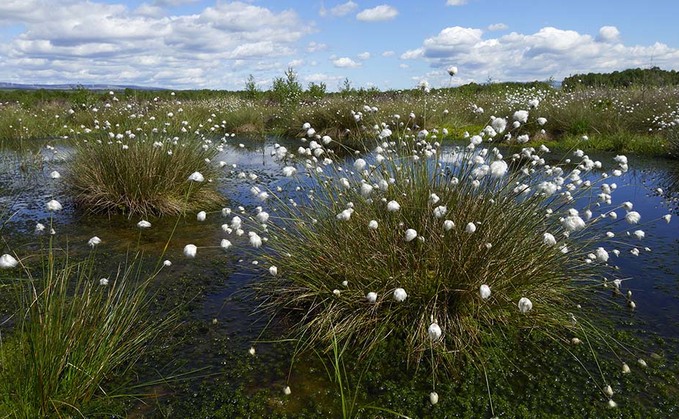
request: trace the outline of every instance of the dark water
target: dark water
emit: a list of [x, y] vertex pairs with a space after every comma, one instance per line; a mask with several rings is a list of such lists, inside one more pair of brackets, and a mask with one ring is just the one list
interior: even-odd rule
[[[7, 150], [0, 153], [0, 213], [4, 219], [2, 253], [12, 250], [22, 257], [40, 247], [40, 240], [34, 233], [35, 224], [39, 222], [55, 229], [58, 243], [76, 254], [88, 254], [87, 240], [96, 234], [103, 242], [97, 249], [103, 256], [101, 269], [113, 272], [126, 256], [141, 248], [151, 266], [161, 259], [169, 259], [173, 264], [158, 277], [161, 298], [169, 305], [189, 301], [185, 315], [192, 327], [181, 334], [171, 357], [182, 360], [183, 370], [202, 369], [201, 374], [222, 373], [229, 363], [240, 357], [247, 357], [247, 348], [262, 337], [261, 332], [267, 325], [266, 319], [256, 313], [256, 303], [244, 287], [253, 279], [253, 258], [239, 253], [237, 249], [247, 247], [247, 236], [226, 235], [219, 226], [228, 221], [218, 210], [209, 213], [205, 222], [198, 222], [193, 214], [179, 220], [171, 217], [149, 219], [153, 227], [142, 230], [136, 227], [139, 217], [87, 215], [75, 209], [61, 179], [50, 179], [49, 173], [56, 170], [64, 174], [68, 171], [69, 151], [64, 147], [47, 149], [38, 141], [30, 153]], [[643, 217], [639, 227], [647, 233], [641, 246], [652, 249], [636, 257], [627, 256], [616, 259], [627, 288], [633, 291], [637, 309], [629, 314], [630, 320], [646, 330], [664, 338], [679, 338], [679, 178], [679, 165], [673, 161], [630, 157], [630, 170], [615, 180], [619, 187], [614, 196], [616, 202], [632, 201]], [[249, 191], [255, 183], [273, 190], [288, 183], [281, 173], [283, 165], [271, 157], [276, 142], [294, 152], [302, 143], [296, 139], [269, 138], [265, 139], [232, 138], [215, 160], [226, 162], [217, 184], [233, 210], [241, 205], [249, 215], [259, 203]], [[254, 385], [283, 386], [287, 379], [287, 361], [265, 345], [256, 345], [260, 360], [269, 360], [277, 365], [259, 373]], [[305, 379], [299, 373], [292, 378], [296, 391], [316, 391], [318, 378], [309, 373]], [[53, 198], [62, 202], [64, 210], [53, 215], [45, 209], [45, 203]], [[182, 250], [189, 242], [199, 247], [196, 259], [184, 258]], [[233, 250], [226, 252], [219, 248], [220, 239], [227, 237], [233, 242]], [[660, 219], [668, 212], [674, 217], [669, 224]], [[597, 156], [601, 161], [611, 161], [613, 154]], [[664, 349], [677, 355], [679, 348], [671, 347]], [[249, 178], [251, 174], [258, 176], [256, 181]], [[166, 254], [161, 253], [167, 243]]]

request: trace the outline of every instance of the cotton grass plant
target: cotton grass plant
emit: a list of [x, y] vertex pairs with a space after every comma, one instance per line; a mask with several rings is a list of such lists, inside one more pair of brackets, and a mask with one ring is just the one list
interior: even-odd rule
[[[218, 174], [217, 167], [210, 162], [219, 153], [213, 144], [194, 134], [184, 134], [180, 137], [169, 137], [163, 134], [148, 133], [137, 136], [130, 132], [125, 135], [103, 135], [92, 138], [82, 138], [78, 141], [69, 173], [66, 180], [74, 195], [76, 205], [94, 213], [113, 213], [118, 212], [143, 215], [174, 215], [218, 205], [223, 199], [211, 181]], [[201, 172], [208, 182], [189, 182], [188, 177], [196, 171]]]
[[[272, 196], [269, 223], [253, 222], [252, 227], [267, 238], [263, 257], [271, 268], [257, 288], [265, 309], [289, 320], [291, 336], [299, 341], [300, 351], [319, 346], [331, 352], [333, 345], [349, 343], [364, 358], [388, 340], [401, 342], [402, 354], [413, 368], [426, 358], [435, 379], [445, 371], [455, 374], [465, 362], [481, 368], [493, 358], [512, 359], [506, 343], [516, 341], [514, 350], [521, 350], [522, 341], [541, 336], [563, 347], [593, 341], [617, 354], [628, 351], [605, 333], [594, 315], [608, 302], [611, 289], [622, 296], [622, 281], [615, 280], [614, 256], [640, 252], [626, 236], [640, 220], [631, 203], [615, 204], [611, 196], [617, 186], [610, 180], [628, 170], [627, 158], [619, 155], [611, 164], [611, 173], [602, 171], [603, 163], [591, 159], [579, 150], [562, 162], [547, 164], [548, 149], [528, 147], [499, 150], [492, 142], [513, 140], [498, 120], [464, 145], [444, 153], [435, 137], [423, 130], [416, 134], [384, 124], [371, 154], [343, 164], [316, 138], [297, 151], [297, 165], [283, 168], [291, 181]], [[597, 369], [589, 373], [603, 390], [606, 379]], [[635, 308], [630, 294], [618, 300], [618, 306]], [[510, 125], [517, 132], [528, 119], [528, 111], [518, 124]], [[580, 365], [590, 364], [576, 358]]]
[[[1, 266], [17, 276], [13, 277], [17, 290], [19, 308], [13, 316], [13, 329], [2, 337], [0, 348], [0, 412], [11, 417], [59, 417], [84, 415], [89, 403], [99, 397], [116, 396], [115, 392], [106, 389], [106, 382], [133, 364], [157, 334], [168, 327], [175, 316], [171, 314], [160, 319], [153, 319], [148, 316], [149, 298], [149, 285], [158, 273], [143, 274], [136, 258], [110, 276], [101, 276], [95, 268], [94, 250], [85, 260], [77, 261], [70, 258], [67, 251], [55, 248], [51, 243], [42, 256], [24, 258], [14, 264]], [[99, 240], [90, 240], [90, 246], [94, 248]], [[37, 258], [40, 262], [38, 266], [31, 266]]]

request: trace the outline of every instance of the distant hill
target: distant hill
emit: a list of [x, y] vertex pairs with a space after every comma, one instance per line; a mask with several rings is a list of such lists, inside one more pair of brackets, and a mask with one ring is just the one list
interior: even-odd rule
[[0, 90], [38, 90], [42, 89], [47, 90], [68, 90], [85, 89], [95, 91], [104, 91], [108, 90], [119, 91], [127, 89], [140, 90], [167, 90], [167, 89], [155, 87], [148, 87], [132, 85], [100, 84], [22, 84], [16, 83], [0, 82]]

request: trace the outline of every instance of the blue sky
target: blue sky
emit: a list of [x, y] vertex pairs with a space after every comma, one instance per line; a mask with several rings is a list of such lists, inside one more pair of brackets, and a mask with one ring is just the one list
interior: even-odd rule
[[[0, 81], [19, 83], [92, 83], [129, 84], [179, 89], [242, 89], [250, 73], [263, 90], [271, 87], [271, 81], [293, 66], [303, 84], [325, 82], [329, 90], [336, 90], [346, 77], [354, 87], [409, 88], [426, 79], [434, 87], [489, 81], [560, 80], [569, 75], [584, 72], [606, 72], [633, 67], [652, 67], [679, 70], [679, 35], [675, 28], [679, 7], [677, 1], [551, 0], [376, 0], [264, 0], [258, 1], [180, 0], [3, 0], [0, 4]], [[453, 79], [447, 74], [447, 68], [454, 65], [460, 70]]]

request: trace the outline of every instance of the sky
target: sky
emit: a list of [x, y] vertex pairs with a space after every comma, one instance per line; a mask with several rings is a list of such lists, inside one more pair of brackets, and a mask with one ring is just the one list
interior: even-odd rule
[[[273, 79], [281, 76], [292, 67], [305, 88], [310, 82], [326, 84], [328, 91], [337, 91], [346, 79], [355, 88], [403, 89], [416, 87], [424, 79], [433, 87], [457, 86], [468, 82], [558, 80], [573, 74], [656, 67], [679, 71], [679, 33], [676, 29], [679, 1], [670, 0], [312, 0], [0, 0], [0, 82], [43, 84], [115, 84], [177, 89], [243, 90], [250, 74], [261, 90], [270, 90]], [[453, 65], [459, 72], [452, 78], [447, 71]]]

